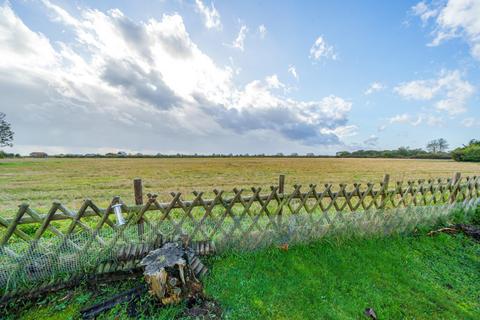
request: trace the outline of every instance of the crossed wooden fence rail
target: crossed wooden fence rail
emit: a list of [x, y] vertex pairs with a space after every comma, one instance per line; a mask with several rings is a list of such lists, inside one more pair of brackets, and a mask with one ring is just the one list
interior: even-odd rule
[[[300, 185], [294, 185], [292, 192], [285, 192], [285, 177], [281, 174], [278, 185], [270, 187], [269, 192], [262, 192], [262, 188], [253, 188], [249, 191], [234, 188], [232, 196], [215, 189], [213, 199], [204, 199], [204, 193], [193, 191], [193, 200], [183, 200], [181, 193], [171, 193], [172, 199], [168, 202], [159, 202], [156, 194], [148, 194], [144, 203], [141, 179], [134, 179], [135, 205], [128, 206], [118, 197], [114, 197], [108, 207], [103, 209], [87, 198], [76, 212], [59, 203], [54, 203], [46, 214], [42, 214], [25, 204], [21, 204], [14, 218], [5, 218], [0, 215], [0, 260], [0, 283], [4, 285], [22, 277], [31, 281], [45, 281], [58, 268], [62, 268], [61, 262], [46, 262], [50, 254], [57, 255], [64, 254], [65, 261], [72, 263], [89, 256], [103, 257], [96, 262], [94, 273], [99, 274], [136, 268], [142, 256], [175, 236], [181, 236], [183, 240], [194, 244], [199, 253], [207, 252], [211, 242], [234, 241], [252, 239], [258, 244], [270, 234], [283, 234], [295, 217], [307, 217], [317, 225], [334, 225], [343, 221], [346, 216], [361, 216], [359, 212], [373, 209], [377, 212], [392, 210], [393, 216], [364, 215], [364, 223], [373, 225], [386, 218], [392, 229], [401, 225], [395, 214], [395, 209], [452, 205], [459, 203], [478, 203], [480, 192], [480, 177], [474, 176], [461, 177], [459, 172], [450, 179], [433, 179], [391, 183], [388, 175], [379, 183], [326, 185], [319, 187], [311, 185], [304, 191]], [[25, 290], [18, 286], [5, 289], [0, 302]], [[127, 223], [119, 224], [114, 211], [118, 204]], [[83, 273], [76, 266], [70, 274], [70, 279], [76, 279]], [[77, 241], [82, 235], [86, 241]], [[414, 216], [413, 223], [417, 222]]]
[[[118, 197], [114, 197], [109, 206], [103, 210], [87, 198], [76, 212], [70, 210], [60, 203], [54, 203], [47, 214], [41, 214], [26, 204], [21, 204], [14, 218], [4, 218], [0, 216], [0, 247], [20, 241], [26, 241], [33, 246], [43, 237], [57, 236], [65, 238], [72, 234], [85, 232], [103, 246], [108, 244], [101, 238], [101, 230], [107, 227], [120, 232], [127, 226], [138, 225], [138, 236], [142, 238], [145, 226], [152, 227], [168, 224], [173, 234], [185, 234], [192, 239], [210, 240], [222, 232], [225, 237], [239, 230], [246, 236], [255, 229], [259, 229], [258, 222], [261, 217], [265, 218], [269, 227], [277, 226], [282, 215], [293, 215], [303, 212], [310, 214], [317, 213], [320, 217], [328, 220], [332, 212], [343, 213], [363, 210], [436, 205], [475, 199], [480, 195], [480, 180], [478, 176], [462, 177], [459, 172], [450, 179], [426, 179], [395, 183], [394, 188], [389, 188], [389, 175], [385, 175], [383, 181], [378, 184], [368, 183], [364, 187], [356, 183], [349, 188], [344, 184], [340, 184], [337, 191], [332, 184], [326, 184], [319, 190], [316, 185], [310, 185], [305, 193], [300, 185], [295, 185], [292, 192], [284, 193], [284, 176], [280, 176], [279, 185], [270, 187], [270, 192], [262, 194], [262, 188], [251, 188], [251, 195], [245, 195], [245, 190], [233, 189], [233, 196], [225, 197], [223, 191], [214, 190], [214, 199], [203, 199], [203, 192], [193, 192], [194, 199], [189, 201], [183, 200], [180, 193], [171, 193], [172, 198], [170, 202], [160, 203], [155, 194], [148, 194], [146, 203], [143, 203], [141, 179], [134, 180], [136, 205], [128, 206]], [[127, 224], [119, 225], [110, 219], [114, 214], [113, 206], [120, 203]], [[35, 233], [25, 231], [24, 225], [34, 226]], [[247, 218], [251, 219], [247, 224], [243, 223]], [[204, 226], [208, 218], [209, 228]], [[223, 230], [226, 225], [229, 230]], [[186, 225], [190, 226], [185, 230]]]

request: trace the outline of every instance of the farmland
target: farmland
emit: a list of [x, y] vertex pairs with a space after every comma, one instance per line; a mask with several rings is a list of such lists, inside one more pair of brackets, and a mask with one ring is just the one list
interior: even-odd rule
[[[273, 319], [360, 318], [367, 307], [372, 307], [384, 318], [454, 318], [473, 319], [479, 310], [478, 297], [479, 244], [462, 234], [427, 236], [428, 229], [419, 228], [400, 234], [344, 238], [334, 235], [306, 243], [294, 244], [286, 252], [274, 246], [254, 251], [224, 252], [204, 260], [211, 272], [204, 280], [206, 294], [219, 303], [226, 319]], [[286, 191], [291, 191], [294, 184], [326, 183], [379, 182], [386, 173], [391, 174], [391, 181], [431, 178], [450, 178], [454, 172], [461, 172], [463, 176], [477, 175], [480, 171], [480, 164], [435, 160], [280, 158], [120, 159], [48, 159], [4, 160], [0, 162], [0, 214], [6, 216], [13, 215], [18, 204], [25, 202], [45, 212], [55, 199], [72, 208], [78, 208], [83, 199], [90, 198], [100, 206], [106, 206], [113, 196], [119, 195], [128, 203], [133, 203], [132, 180], [137, 177], [143, 178], [145, 191], [157, 193], [162, 200], [170, 200], [169, 191], [181, 191], [186, 199], [191, 198], [191, 190], [205, 191], [210, 197], [214, 188], [226, 190], [256, 186], [267, 187], [277, 183], [279, 174], [286, 174]], [[121, 291], [134, 287], [142, 280], [135, 280], [106, 284], [99, 283], [92, 287], [84, 283], [70, 291], [64, 290], [21, 305], [13, 303], [3, 310], [9, 319], [29, 319], [41, 317], [47, 319], [78, 318], [80, 309], [104, 300]], [[139, 317], [159, 319], [183, 318], [184, 304], [160, 309], [151, 296], [145, 295], [139, 304]], [[127, 304], [122, 304], [105, 314], [101, 318], [127, 318]], [[478, 223], [478, 209], [473, 220], [460, 221], [466, 223]]]
[[57, 200], [72, 208], [78, 208], [82, 200], [89, 198], [101, 206], [107, 205], [113, 196], [119, 195], [128, 203], [133, 203], [132, 179], [139, 177], [143, 178], [145, 192], [159, 193], [159, 199], [168, 200], [170, 191], [178, 191], [183, 193], [186, 199], [191, 198], [192, 190], [205, 191], [207, 196], [215, 188], [229, 191], [235, 188], [248, 188], [253, 186], [268, 187], [276, 183], [279, 174], [286, 174], [286, 190], [290, 190], [294, 183], [305, 185], [313, 183], [320, 185], [326, 183], [379, 182], [385, 173], [389, 173], [392, 181], [422, 178], [451, 177], [454, 172], [460, 172], [464, 175], [474, 175], [480, 173], [480, 163], [463, 163], [441, 160], [362, 159], [310, 158], [211, 158], [167, 159], [49, 159], [0, 160], [0, 214], [8, 216], [13, 214], [20, 203], [27, 202], [37, 209], [44, 210]]

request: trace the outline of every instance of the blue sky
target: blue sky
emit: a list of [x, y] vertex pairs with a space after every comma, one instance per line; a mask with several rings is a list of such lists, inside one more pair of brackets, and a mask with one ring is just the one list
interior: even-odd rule
[[44, 150], [51, 153], [104, 152], [119, 150], [150, 153], [292, 153], [331, 154], [341, 150], [397, 148], [401, 146], [424, 147], [428, 140], [444, 137], [453, 148], [477, 137], [475, 133], [480, 128], [480, 18], [480, 2], [472, 0], [426, 1], [199, 1], [98, 1], [25, 0], [5, 2], [0, 7], [0, 56], [5, 57], [0, 64], [0, 111], [6, 113], [16, 133], [14, 151], [22, 153]]

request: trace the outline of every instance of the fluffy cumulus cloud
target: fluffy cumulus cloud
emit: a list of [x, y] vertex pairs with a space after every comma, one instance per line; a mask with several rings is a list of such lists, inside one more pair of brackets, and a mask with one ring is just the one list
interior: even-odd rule
[[466, 80], [462, 79], [462, 74], [457, 70], [449, 71], [443, 70], [436, 79], [418, 80], [402, 83], [395, 87], [394, 91], [401, 96], [407, 99], [418, 100], [436, 100], [435, 105], [436, 109], [440, 111], [444, 111], [451, 115], [463, 113], [467, 110], [467, 101], [474, 93], [474, 87]]
[[205, 5], [201, 0], [197, 0], [195, 1], [197, 10], [203, 17], [205, 25], [206, 28], [211, 29], [221, 29], [222, 27], [220, 16], [219, 12], [216, 9], [213, 3], [210, 4], [210, 6]]
[[231, 129], [239, 133], [243, 133], [254, 130], [271, 130], [278, 132], [289, 139], [298, 140], [307, 145], [340, 144], [340, 138], [352, 135], [352, 126], [348, 125], [348, 114], [351, 109], [351, 102], [335, 96], [328, 96], [318, 101], [299, 101], [275, 95], [272, 90], [283, 86], [276, 76], [269, 76], [264, 81], [256, 80], [249, 83], [234, 95], [232, 102], [233, 107], [220, 104], [212, 105], [203, 97], [198, 97], [200, 105], [207, 110], [215, 111], [212, 114], [216, 121], [226, 128]]
[[269, 88], [277, 89], [286, 87], [285, 86], [282, 82], [281, 82], [276, 74], [272, 74], [274, 75], [268, 76], [265, 79], [265, 80]]
[[430, 3], [423, 1], [416, 4], [412, 9], [413, 13], [421, 18], [422, 22], [425, 24], [431, 23], [433, 27], [433, 38], [429, 45], [436, 46], [447, 40], [454, 38], [462, 38], [469, 43], [472, 56], [480, 61], [480, 1], [476, 0], [449, 0], [447, 1], [433, 1]]
[[337, 59], [337, 55], [333, 47], [327, 43], [323, 36], [319, 36], [315, 41], [310, 50], [310, 58], [314, 60], [315, 61], [320, 61], [322, 58], [335, 60]]
[[[64, 42], [53, 39], [28, 27], [7, 3], [0, 7], [0, 109], [6, 113], [16, 128], [18, 149], [37, 146], [45, 150], [105, 151], [111, 148], [134, 150], [172, 152], [196, 152], [255, 151], [272, 152], [278, 146], [311, 146], [340, 144], [342, 137], [351, 135], [355, 128], [347, 123], [352, 103], [336, 96], [329, 96], [313, 101], [300, 101], [285, 96], [284, 85], [275, 74], [262, 80], [254, 80], [240, 88], [234, 81], [235, 72], [230, 65], [222, 66], [216, 63], [191, 40], [181, 16], [177, 14], [165, 14], [160, 20], [150, 19], [144, 22], [133, 21], [117, 9], [102, 11], [86, 8], [71, 13], [46, 0], [44, 4], [53, 23], [61, 24], [71, 40]], [[242, 47], [247, 27], [242, 27], [236, 42]], [[259, 142], [257, 148], [251, 145], [252, 138]]]
[[386, 88], [385, 87], [382, 83], [378, 82], [373, 82], [369, 87], [364, 93], [365, 95], [369, 95], [371, 94], [382, 90]]

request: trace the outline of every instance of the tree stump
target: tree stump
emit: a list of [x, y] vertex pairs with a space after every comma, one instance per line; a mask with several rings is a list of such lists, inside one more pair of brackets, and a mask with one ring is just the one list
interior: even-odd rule
[[190, 248], [185, 249], [181, 243], [177, 242], [171, 242], [165, 244], [159, 249], [152, 251], [141, 261], [141, 265], [145, 267], [144, 274], [146, 282], [150, 285], [150, 293], [155, 296], [164, 304], [176, 303], [186, 298], [188, 298], [202, 291], [202, 287], [199, 281], [197, 280], [189, 262], [189, 258], [193, 257], [192, 253]]

